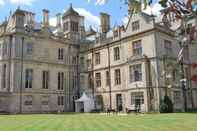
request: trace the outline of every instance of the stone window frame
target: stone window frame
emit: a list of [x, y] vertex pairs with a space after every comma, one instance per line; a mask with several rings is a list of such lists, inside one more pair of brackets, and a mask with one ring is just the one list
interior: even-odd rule
[[[135, 65], [131, 65], [129, 68], [130, 83], [135, 82], [142, 81], [143, 78], [142, 77], [143, 73], [142, 75], [142, 64], [133, 64]], [[138, 79], [136, 75], [136, 74], [138, 74]]]
[[58, 96], [57, 101], [57, 105], [60, 106], [64, 106], [64, 97], [65, 96], [62, 95]]
[[136, 31], [140, 29], [140, 21], [138, 20], [134, 21], [132, 23], [132, 31]]
[[121, 70], [119, 69], [115, 69], [114, 72], [114, 77], [115, 85], [120, 85], [121, 83]]
[[142, 40], [135, 40], [137, 41], [133, 41], [132, 44], [133, 56], [142, 56], [143, 52], [142, 45]]
[[98, 88], [101, 87], [101, 72], [97, 72], [96, 74], [95, 72], [95, 84], [97, 85], [94, 85]]
[[33, 88], [33, 69], [26, 69], [25, 72], [25, 87], [26, 89], [30, 89]]
[[64, 90], [64, 83], [65, 73], [63, 72], [58, 72], [58, 83], [57, 84], [58, 90]]
[[131, 103], [129, 104], [133, 105], [138, 106], [136, 105], [135, 105], [136, 99], [139, 99], [140, 101], [140, 105], [143, 105], [144, 103], [144, 92], [140, 91], [138, 92], [132, 92], [130, 93]]
[[50, 73], [49, 71], [42, 71], [42, 89], [49, 89]]
[[26, 54], [28, 55], [32, 55], [33, 53], [33, 43], [29, 42], [26, 44]]
[[114, 47], [113, 51], [114, 49], [114, 61], [120, 60], [120, 47]]
[[101, 61], [101, 56], [100, 52], [96, 52], [95, 55], [95, 65], [99, 65]]
[[58, 60], [63, 60], [64, 58], [64, 48], [59, 48], [58, 51]]

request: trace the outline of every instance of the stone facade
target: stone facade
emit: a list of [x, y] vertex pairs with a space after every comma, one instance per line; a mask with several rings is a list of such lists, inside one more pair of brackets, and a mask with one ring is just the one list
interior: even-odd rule
[[[118, 111], [135, 110], [138, 105], [142, 112], [157, 111], [159, 110], [159, 105], [165, 94], [169, 96], [173, 102], [175, 111], [184, 111], [183, 95], [180, 82], [181, 78], [181, 68], [177, 63], [177, 59], [180, 49], [179, 43], [176, 39], [173, 32], [167, 28], [165, 29], [163, 25], [154, 18], [143, 13], [139, 13], [131, 16], [126, 27], [120, 26], [104, 34], [94, 34], [94, 40], [89, 48], [81, 51], [81, 57], [83, 57], [89, 62], [89, 67], [84, 67], [80, 77], [87, 80], [89, 85], [89, 90], [83, 88], [82, 91], [89, 92], [90, 96], [94, 97], [97, 104], [97, 108], [100, 108], [101, 110], [114, 109]], [[191, 54], [195, 54], [195, 45], [190, 47], [192, 51], [189, 56], [185, 55], [184, 69], [187, 82], [187, 98], [188, 108], [196, 108], [196, 86], [190, 81], [191, 71], [190, 73], [192, 61], [196, 60], [196, 57]], [[88, 87], [84, 82], [82, 87]], [[120, 75], [116, 73], [119, 69]]]
[[[154, 17], [142, 13], [131, 15], [127, 27], [119, 26], [111, 30], [109, 27], [110, 16], [105, 13], [101, 13], [101, 19], [104, 19], [103, 14], [108, 17], [102, 23], [101, 27], [106, 31], [96, 32], [91, 28], [89, 31], [85, 31], [84, 24], [84, 17], [79, 15], [71, 6], [61, 17], [61, 13], [57, 15], [57, 26], [53, 27], [49, 25], [49, 10], [43, 9], [43, 20], [42, 24], [38, 24], [34, 19], [34, 13], [18, 9], [5, 21], [0, 25], [0, 112], [19, 113], [39, 113], [69, 111], [74, 111], [75, 108], [74, 101], [79, 98], [82, 93], [86, 92], [90, 97], [94, 98], [97, 109], [104, 110], [111, 108], [120, 111], [126, 111], [126, 109], [134, 109], [139, 105], [142, 112], [154, 111], [158, 111], [160, 101], [166, 93], [173, 101], [175, 110], [183, 110], [182, 90], [180, 87], [180, 67], [176, 66], [177, 58], [180, 48], [171, 30], [166, 29], [156, 21]], [[197, 107], [197, 88], [189, 81], [188, 88], [188, 106], [193, 108]], [[191, 69], [190, 62], [185, 61], [185, 73], [188, 79], [190, 75], [189, 73]], [[190, 60], [194, 61], [197, 57], [192, 55]], [[191, 48], [191, 54], [195, 54], [195, 49]]]

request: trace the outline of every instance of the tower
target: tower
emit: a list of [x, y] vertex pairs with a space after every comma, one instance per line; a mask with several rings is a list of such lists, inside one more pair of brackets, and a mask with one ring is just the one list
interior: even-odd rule
[[83, 26], [84, 22], [82, 21], [84, 21], [83, 17], [79, 15], [79, 13], [74, 10], [72, 6], [72, 4], [70, 4], [70, 6], [68, 10], [63, 14], [62, 18], [63, 30], [65, 37], [66, 37], [73, 40], [79, 40], [82, 33], [80, 33], [82, 28], [83, 30], [84, 28], [84, 24]]
[[15, 31], [23, 31], [24, 29], [24, 23], [25, 15], [24, 11], [20, 10], [20, 8], [18, 8], [15, 12], [12, 17], [13, 18], [13, 22], [12, 26]]

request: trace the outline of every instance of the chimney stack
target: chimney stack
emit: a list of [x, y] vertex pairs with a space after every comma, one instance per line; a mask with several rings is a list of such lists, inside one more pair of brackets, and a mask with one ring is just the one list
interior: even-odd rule
[[44, 27], [48, 27], [49, 25], [49, 10], [45, 9], [43, 9], [43, 24], [42, 22], [43, 26]]
[[56, 26], [57, 28], [61, 28], [61, 14], [59, 12], [56, 16], [56, 20], [57, 20]]
[[101, 26], [101, 33], [107, 33], [110, 29], [110, 15], [106, 13], [101, 12], [100, 14]]

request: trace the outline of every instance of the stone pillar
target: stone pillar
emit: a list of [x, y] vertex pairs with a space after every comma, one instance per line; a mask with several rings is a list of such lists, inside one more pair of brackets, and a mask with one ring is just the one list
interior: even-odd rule
[[61, 14], [59, 12], [56, 16], [57, 23], [56, 26], [57, 28], [61, 28]]
[[43, 9], [43, 21], [42, 26], [45, 28], [49, 26], [49, 10], [45, 9]]
[[103, 33], [107, 33], [110, 29], [110, 15], [106, 13], [100, 13], [101, 27], [101, 32]]

